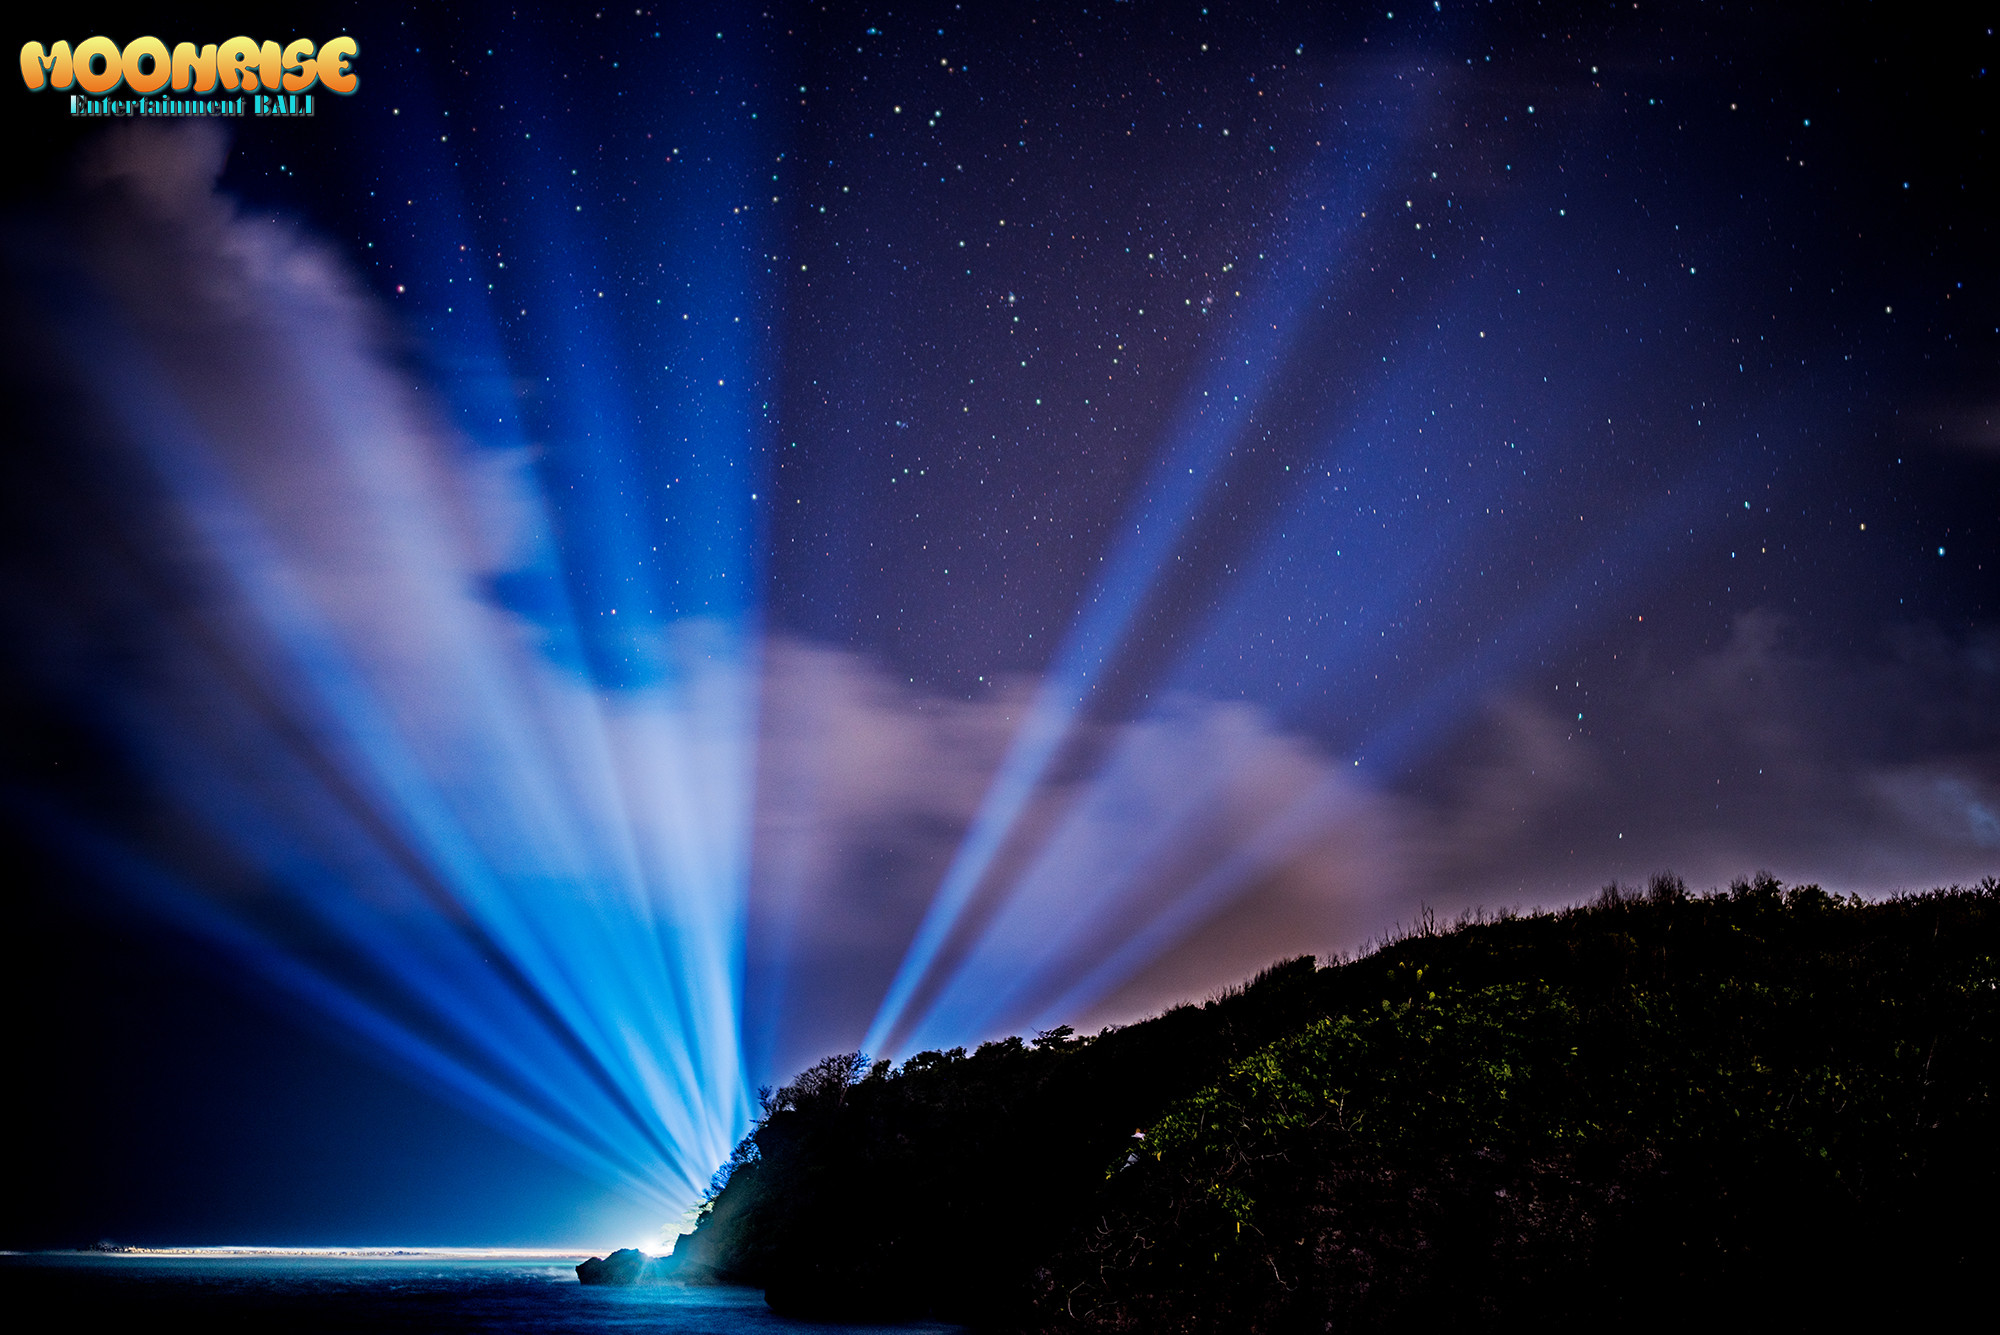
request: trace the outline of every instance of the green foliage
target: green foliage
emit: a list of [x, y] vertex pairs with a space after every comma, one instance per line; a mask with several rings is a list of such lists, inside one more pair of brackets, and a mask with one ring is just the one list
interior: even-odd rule
[[1946, 1295], [1971, 1283], [1996, 1237], [1979, 1215], [1994, 1188], [2000, 1001], [2000, 885], [1864, 904], [1760, 875], [1703, 898], [1663, 875], [1638, 894], [1611, 887], [1588, 909], [1420, 929], [1360, 960], [1327, 968], [1290, 960], [1216, 1000], [1089, 1038], [1065, 1030], [869, 1067], [858, 1055], [827, 1059], [774, 1096], [689, 1249], [722, 1272], [766, 1286], [775, 1307], [827, 1315], [947, 1315], [995, 1329], [1145, 1331], [1495, 1328], [1716, 1320], [1719, 1312], [1852, 1312]]

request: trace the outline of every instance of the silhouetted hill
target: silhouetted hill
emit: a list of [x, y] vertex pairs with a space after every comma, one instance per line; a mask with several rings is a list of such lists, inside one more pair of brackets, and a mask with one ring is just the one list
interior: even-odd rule
[[778, 1310], [835, 1317], [941, 1315], [995, 1330], [1164, 1332], [1484, 1329], [1882, 1318], [1903, 1322], [1969, 1291], [1994, 1253], [1996, 1040], [2000, 1040], [2000, 881], [1867, 904], [1763, 877], [1693, 898], [1671, 876], [1581, 909], [1421, 929], [1351, 963], [1281, 962], [1229, 995], [1085, 1039], [1063, 1031], [889, 1063], [831, 1057], [775, 1093], [676, 1262], [763, 1287]]

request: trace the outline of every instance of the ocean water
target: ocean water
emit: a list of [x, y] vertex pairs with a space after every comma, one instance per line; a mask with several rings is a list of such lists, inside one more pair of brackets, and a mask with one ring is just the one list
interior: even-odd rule
[[930, 1335], [959, 1329], [943, 1325], [847, 1326], [795, 1321], [772, 1314], [757, 1290], [666, 1286], [615, 1288], [580, 1285], [571, 1258], [218, 1256], [40, 1253], [0, 1256], [0, 1321], [10, 1333], [149, 1330], [299, 1332], [647, 1332], [656, 1335], [889, 1335]]

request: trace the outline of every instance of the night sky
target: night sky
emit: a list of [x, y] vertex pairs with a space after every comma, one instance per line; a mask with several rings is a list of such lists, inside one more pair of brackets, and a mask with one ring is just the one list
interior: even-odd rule
[[1868, 897], [2000, 873], [2000, 391], [1993, 28], [1941, 5], [1164, 3], [652, 7], [318, 6], [117, 14], [54, 8], [12, 41], [355, 37], [360, 88], [299, 118], [89, 120], [11, 83], [4, 286], [8, 416], [0, 506], [0, 834], [16, 1159], [0, 1242], [606, 1244], [655, 1239], [745, 1127], [756, 1091], [839, 1049], [899, 1055], [1067, 1023], [1090, 1029], [1212, 994], [1280, 956], [1354, 952], [1423, 914], [1566, 904], [1670, 868], [1700, 889], [1760, 870]]

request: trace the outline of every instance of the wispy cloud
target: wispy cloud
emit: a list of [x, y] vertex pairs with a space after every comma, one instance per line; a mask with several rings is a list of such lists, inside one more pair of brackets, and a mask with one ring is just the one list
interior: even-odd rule
[[[2000, 644], [1904, 628], [1870, 654], [1830, 655], [1793, 646], [1780, 616], [1745, 615], [1722, 645], [1674, 664], [1640, 661], [1614, 684], [1596, 683], [1582, 712], [1559, 692], [1502, 691], [1434, 757], [1391, 785], [1374, 786], [1252, 705], [1190, 699], [1104, 730], [1094, 749], [1102, 764], [1043, 786], [1031, 837], [989, 889], [980, 929], [961, 944], [957, 977], [962, 1002], [1033, 976], [1034, 990], [960, 1033], [933, 1025], [925, 1039], [965, 1042], [1007, 1030], [1174, 906], [1178, 897], [1309, 790], [1333, 793], [1303, 836], [1261, 860], [1170, 935], [1115, 990], [1060, 1018], [1088, 1025], [1215, 992], [1280, 955], [1355, 951], [1422, 911], [1564, 904], [1669, 867], [1697, 885], [1718, 885], [1757, 869], [1864, 895], [1980, 877], [2000, 867]], [[783, 1047], [796, 1058], [850, 1043], [978, 799], [1030, 687], [1023, 681], [980, 703], [935, 699], [859, 654], [785, 640], [769, 650], [759, 876], [775, 912], [775, 868], [794, 850], [793, 953], [801, 1027]], [[778, 795], [802, 773], [816, 774], [814, 802], [787, 802]], [[1051, 942], [1077, 947], [1050, 967]]]

